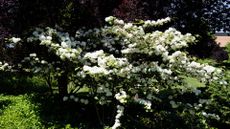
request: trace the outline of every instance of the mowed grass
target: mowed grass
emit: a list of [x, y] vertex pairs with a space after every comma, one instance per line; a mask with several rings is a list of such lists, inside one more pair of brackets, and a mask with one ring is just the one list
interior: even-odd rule
[[42, 121], [40, 118], [39, 105], [40, 104], [33, 101], [34, 97], [41, 93], [46, 93], [44, 92], [48, 89], [45, 85], [45, 81], [39, 77], [31, 77], [12, 75], [5, 73], [0, 73], [0, 129], [40, 129], [45, 128], [42, 123]]

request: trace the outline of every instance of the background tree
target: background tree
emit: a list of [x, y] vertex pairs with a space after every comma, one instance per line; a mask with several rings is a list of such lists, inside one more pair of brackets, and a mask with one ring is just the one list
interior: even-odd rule
[[[230, 22], [229, 15], [229, 0], [204, 0], [200, 1], [192, 0], [172, 0], [170, 5], [168, 8], [167, 15], [168, 15], [174, 18], [174, 22], [173, 26], [179, 30], [184, 33], [189, 32], [195, 35], [199, 35], [199, 40], [197, 44], [193, 45], [189, 48], [190, 53], [194, 55], [196, 55], [200, 57], [208, 57], [212, 56], [215, 57], [216, 51], [221, 51], [221, 50], [216, 44], [214, 40], [214, 35], [216, 31], [222, 29], [229, 32], [229, 26]], [[226, 52], [219, 52], [223, 58], [219, 60], [226, 59], [227, 59]]]
[[15, 22], [15, 18], [17, 11], [18, 4], [18, 0], [2, 0], [4, 1], [0, 1], [0, 60], [8, 60], [6, 56], [3, 56], [5, 52], [4, 48], [2, 47], [3, 45], [4, 38], [7, 38], [5, 37], [12, 35], [10, 34], [14, 33], [14, 29], [12, 29], [16, 27], [14, 26]]

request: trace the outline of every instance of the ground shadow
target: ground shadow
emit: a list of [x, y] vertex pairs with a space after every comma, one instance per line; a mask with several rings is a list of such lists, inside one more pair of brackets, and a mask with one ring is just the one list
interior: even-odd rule
[[98, 129], [103, 128], [104, 124], [111, 126], [114, 122], [114, 119], [116, 111], [116, 107], [114, 106], [115, 108], [111, 108], [111, 104], [109, 107], [108, 105], [100, 106], [99, 105], [95, 106], [94, 104], [88, 104], [86, 105], [79, 102], [73, 102], [75, 101], [70, 99], [64, 102], [59, 96], [54, 94], [54, 95], [41, 96], [41, 94], [37, 94], [37, 96], [34, 96], [31, 101], [40, 105], [39, 106], [40, 117], [43, 123], [46, 127], [59, 126], [55, 128], [62, 128], [69, 124], [73, 127], [83, 128], [90, 129]]
[[8, 108], [6, 107], [12, 103], [10, 100], [0, 100], [0, 115], [1, 115], [3, 110], [6, 108]]
[[29, 94], [36, 93], [43, 93], [48, 91], [48, 89], [49, 89], [44, 80], [43, 80], [39, 77], [33, 77], [17, 75], [14, 74], [0, 73], [0, 94], [11, 95]]

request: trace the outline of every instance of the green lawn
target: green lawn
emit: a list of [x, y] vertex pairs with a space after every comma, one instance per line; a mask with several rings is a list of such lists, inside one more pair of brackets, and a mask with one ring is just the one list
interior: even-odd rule
[[26, 94], [24, 95], [19, 95], [15, 96], [11, 95], [0, 95], [0, 128], [3, 129], [30, 129], [43, 128], [41, 121], [38, 114], [37, 107], [37, 106], [30, 101], [31, 96]]

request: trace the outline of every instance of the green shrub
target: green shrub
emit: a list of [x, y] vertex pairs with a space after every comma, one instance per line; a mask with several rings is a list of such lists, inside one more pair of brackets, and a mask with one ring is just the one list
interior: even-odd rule
[[225, 49], [228, 53], [230, 57], [230, 42], [226, 44], [228, 45], [225, 46]]

